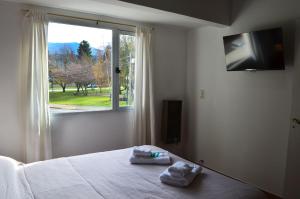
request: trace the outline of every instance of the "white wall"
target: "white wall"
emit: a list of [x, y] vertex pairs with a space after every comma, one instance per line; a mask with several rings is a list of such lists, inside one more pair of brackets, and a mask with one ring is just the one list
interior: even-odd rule
[[185, 99], [186, 77], [186, 59], [187, 31], [183, 29], [176, 28], [171, 26], [156, 26], [154, 36], [154, 56], [155, 62], [154, 67], [154, 84], [156, 111], [156, 117], [157, 137], [158, 143], [161, 147], [168, 148], [174, 153], [181, 154], [185, 139], [185, 123], [183, 122], [182, 142], [181, 145], [164, 145], [161, 141], [161, 122], [162, 100], [183, 100], [184, 104], [183, 105], [183, 114], [185, 114]]
[[[229, 28], [222, 29], [210, 27], [204, 27], [188, 32], [188, 54], [187, 93], [189, 109], [189, 139], [187, 155], [195, 160], [204, 159], [207, 166], [231, 176], [245, 181], [278, 195], [283, 194], [289, 126], [293, 64], [292, 64], [294, 19], [300, 15], [297, 9], [300, 5], [299, 1], [264, 0], [243, 1], [233, 0], [232, 16], [235, 20]], [[225, 35], [278, 26], [283, 26], [286, 41], [287, 61], [286, 70], [282, 71], [236, 72], [226, 72], [224, 52], [222, 37]], [[200, 89], [205, 89], [205, 99], [200, 99]]]
[[124, 148], [130, 146], [130, 132], [132, 132], [131, 112], [127, 111], [119, 112], [105, 111], [103, 112], [72, 113], [62, 114], [57, 114], [52, 117], [51, 125], [52, 127], [51, 133], [52, 133], [53, 156], [58, 157], [83, 154]]
[[19, 115], [18, 108], [18, 62], [20, 42], [21, 31], [20, 10], [18, 6], [13, 5], [9, 5], [0, 2], [0, 24], [1, 28], [0, 33], [0, 41], [1, 45], [0, 50], [0, 88], [1, 92], [0, 97], [0, 108], [1, 112], [0, 117], [0, 155], [10, 156], [19, 160], [23, 160], [22, 142], [23, 138], [21, 135], [21, 129], [18, 116]]

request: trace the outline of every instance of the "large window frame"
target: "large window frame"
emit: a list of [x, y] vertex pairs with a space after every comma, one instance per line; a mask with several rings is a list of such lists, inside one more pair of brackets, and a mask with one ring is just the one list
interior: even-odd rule
[[[77, 19], [70, 17], [51, 16], [49, 19], [49, 23], [60, 23], [70, 25], [74, 25], [97, 28], [112, 30], [112, 56], [111, 60], [112, 66], [112, 108], [109, 110], [69, 110], [61, 113], [66, 113], [89, 112], [96, 112], [119, 111], [128, 111], [133, 110], [133, 106], [122, 106], [124, 107], [119, 106], [119, 75], [116, 71], [119, 67], [119, 63], [120, 35], [124, 34], [128, 35], [135, 36], [135, 27], [131, 25], [123, 25], [116, 23], [100, 23], [102, 21], [92, 20]], [[57, 112], [53, 111], [55, 113]]]

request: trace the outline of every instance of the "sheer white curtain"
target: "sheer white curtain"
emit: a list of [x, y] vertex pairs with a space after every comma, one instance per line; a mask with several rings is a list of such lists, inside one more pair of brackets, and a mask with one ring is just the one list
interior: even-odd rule
[[25, 158], [27, 162], [32, 162], [51, 158], [52, 153], [51, 144], [50, 128], [48, 106], [48, 51], [47, 40], [48, 22], [46, 13], [41, 10], [33, 9], [28, 12], [24, 18], [23, 25], [22, 52], [21, 68], [22, 78], [22, 115], [24, 127], [25, 141]]
[[145, 26], [138, 26], [136, 34], [136, 63], [135, 86], [135, 91], [134, 114], [134, 145], [151, 144], [155, 144], [155, 125], [153, 91], [153, 63], [152, 40], [152, 28]]

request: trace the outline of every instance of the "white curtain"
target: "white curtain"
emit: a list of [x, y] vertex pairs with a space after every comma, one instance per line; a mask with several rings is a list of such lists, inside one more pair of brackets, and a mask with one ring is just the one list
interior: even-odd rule
[[153, 79], [153, 63], [152, 40], [152, 28], [144, 26], [138, 26], [136, 33], [136, 63], [135, 86], [135, 90], [134, 113], [134, 145], [155, 144], [155, 121], [154, 112]]
[[47, 40], [48, 22], [46, 13], [41, 10], [34, 9], [29, 11], [24, 18], [23, 27], [22, 50], [21, 70], [22, 76], [22, 106], [23, 119], [25, 139], [25, 156], [26, 162], [32, 162], [51, 158], [52, 153], [49, 116], [48, 103], [48, 51]]

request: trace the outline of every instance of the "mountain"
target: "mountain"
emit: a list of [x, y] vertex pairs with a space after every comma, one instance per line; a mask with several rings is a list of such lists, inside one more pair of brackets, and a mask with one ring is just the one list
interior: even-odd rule
[[[71, 49], [76, 56], [77, 54], [77, 50], [79, 46], [79, 43], [74, 42], [68, 43], [53, 43], [49, 42], [48, 44], [48, 48], [49, 54], [61, 54], [64, 48]], [[99, 50], [102, 55], [104, 52], [104, 50], [102, 49], [98, 49], [91, 47], [92, 55], [92, 56], [96, 56], [99, 52]]]

